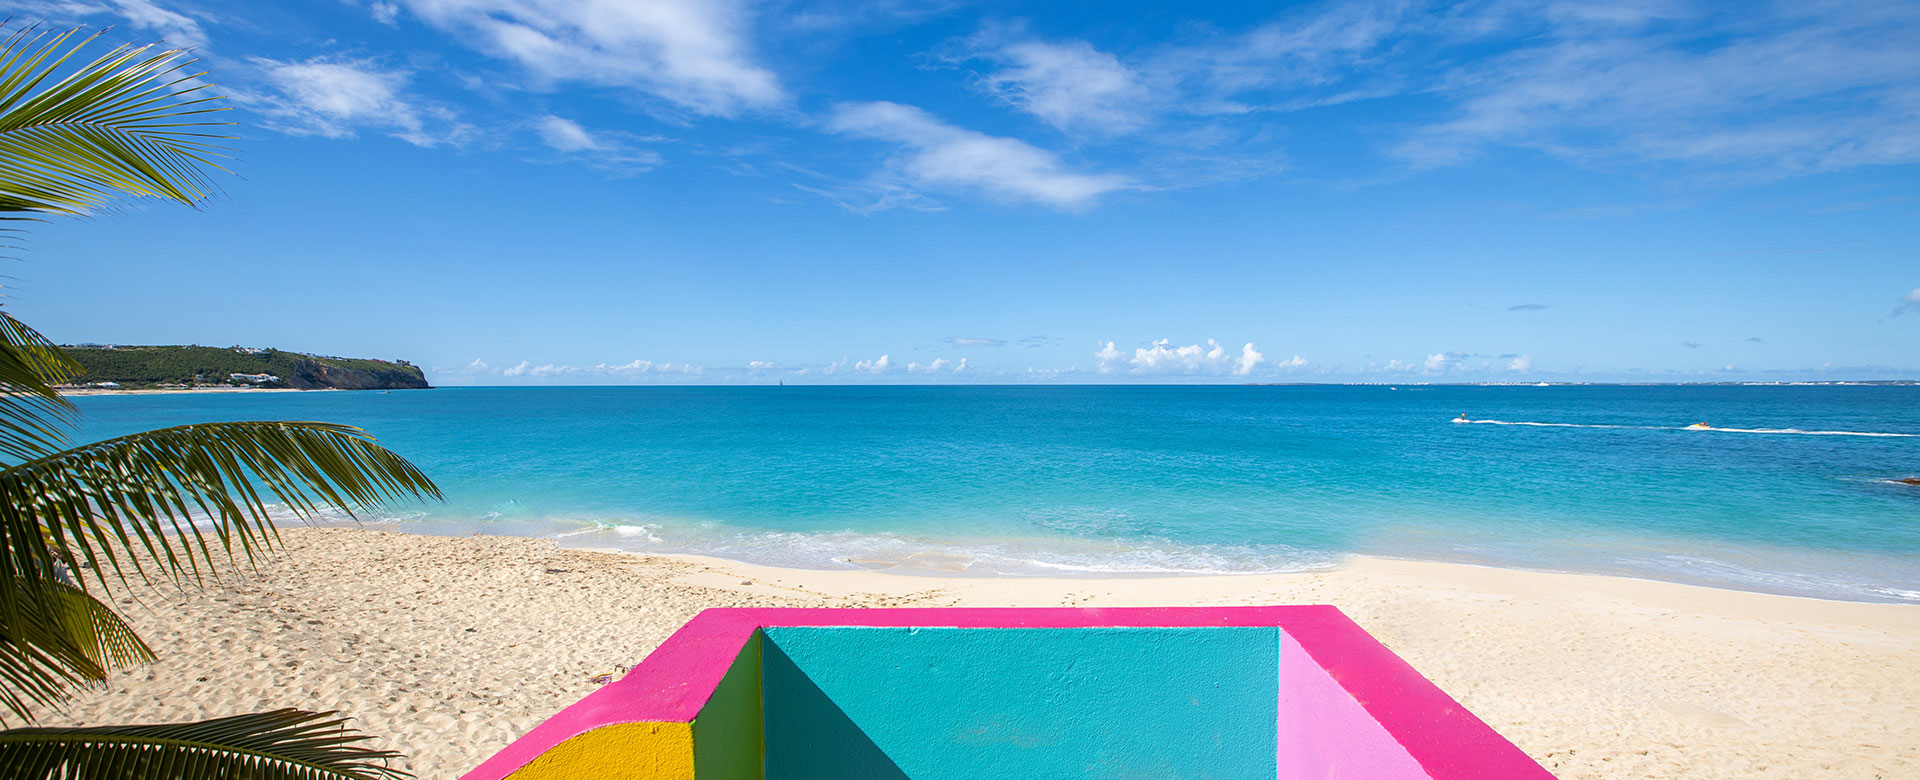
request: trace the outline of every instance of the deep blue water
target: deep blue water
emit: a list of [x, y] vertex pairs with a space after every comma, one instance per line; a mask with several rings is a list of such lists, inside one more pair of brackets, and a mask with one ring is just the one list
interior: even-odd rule
[[[83, 440], [184, 422], [232, 419], [317, 419], [358, 425], [424, 468], [446, 490], [446, 503], [402, 509], [380, 519], [416, 531], [554, 536], [578, 545], [705, 553], [786, 566], [945, 569], [1023, 574], [1290, 570], [1323, 565], [1350, 553], [1611, 573], [1834, 598], [1920, 602], [1920, 489], [1892, 481], [1920, 475], [1920, 386], [1201, 387], [1077, 387], [469, 388], [425, 391], [112, 396], [80, 398]], [[1477, 420], [1567, 425], [1454, 424], [1461, 412]], [[1683, 430], [1703, 420], [1722, 430]]]

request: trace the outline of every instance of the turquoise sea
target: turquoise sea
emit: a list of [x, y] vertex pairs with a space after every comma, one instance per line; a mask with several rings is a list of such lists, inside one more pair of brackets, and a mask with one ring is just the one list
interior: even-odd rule
[[1920, 602], [1920, 489], [1894, 480], [1920, 475], [1920, 387], [1908, 386], [1198, 387], [1004, 387], [455, 388], [419, 391], [108, 396], [80, 398], [83, 441], [195, 420], [316, 419], [359, 425], [424, 468], [446, 490], [443, 504], [404, 507], [370, 522], [425, 533], [549, 536], [570, 545], [700, 553], [784, 566], [889, 568], [1031, 575], [1283, 571], [1325, 566], [1350, 553], [1614, 574], [1839, 599]]

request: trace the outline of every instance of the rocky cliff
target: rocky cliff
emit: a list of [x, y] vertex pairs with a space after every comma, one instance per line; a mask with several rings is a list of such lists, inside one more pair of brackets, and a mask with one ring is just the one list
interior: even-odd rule
[[290, 375], [283, 378], [285, 386], [298, 389], [425, 389], [431, 387], [418, 367], [398, 363], [392, 369], [370, 370], [331, 365], [313, 360], [294, 361]]

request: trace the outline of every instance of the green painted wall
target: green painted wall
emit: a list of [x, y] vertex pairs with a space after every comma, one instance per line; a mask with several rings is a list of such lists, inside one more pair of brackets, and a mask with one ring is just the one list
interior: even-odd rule
[[763, 779], [764, 731], [762, 712], [762, 657], [763, 635], [757, 631], [742, 649], [706, 704], [701, 709], [693, 724], [694, 753], [696, 774], [699, 780], [759, 780]]
[[1279, 631], [1270, 627], [1014, 629], [779, 627], [765, 629], [762, 678], [765, 724], [765, 770], [768, 780], [949, 780], [1003, 777], [1036, 780], [1092, 778], [1271, 780], [1276, 773]]

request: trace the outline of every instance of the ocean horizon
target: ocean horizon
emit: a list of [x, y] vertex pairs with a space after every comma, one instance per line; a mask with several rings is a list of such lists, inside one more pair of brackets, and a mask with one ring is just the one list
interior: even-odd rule
[[369, 526], [440, 535], [490, 534], [554, 538], [564, 545], [650, 553], [692, 553], [787, 567], [1018, 576], [1163, 575], [1310, 570], [1362, 555], [1615, 575], [1832, 599], [1920, 604], [1920, 488], [1897, 481], [1920, 475], [1920, 386], [1870, 383], [1839, 385], [1191, 385], [446, 388], [385, 392], [146, 394], [79, 397], [81, 442], [185, 422], [252, 419], [325, 420], [357, 425], [416, 463], [442, 486], [448, 500], [361, 517]]

